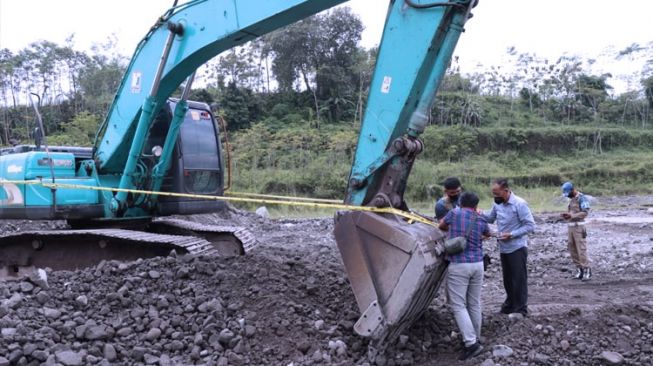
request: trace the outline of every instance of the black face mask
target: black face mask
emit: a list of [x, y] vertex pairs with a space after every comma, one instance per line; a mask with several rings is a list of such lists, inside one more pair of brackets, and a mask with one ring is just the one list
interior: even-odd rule
[[571, 192], [567, 195], [569, 199], [570, 198], [574, 198], [575, 196], [573, 192], [573, 191]]
[[506, 200], [502, 197], [494, 197], [494, 202], [497, 204], [503, 204], [505, 201]]

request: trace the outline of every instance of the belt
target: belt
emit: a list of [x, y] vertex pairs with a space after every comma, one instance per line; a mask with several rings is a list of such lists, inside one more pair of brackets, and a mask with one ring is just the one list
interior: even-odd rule
[[585, 225], [585, 222], [573, 222], [572, 223], [568, 223], [566, 224], [570, 227], [583, 226]]

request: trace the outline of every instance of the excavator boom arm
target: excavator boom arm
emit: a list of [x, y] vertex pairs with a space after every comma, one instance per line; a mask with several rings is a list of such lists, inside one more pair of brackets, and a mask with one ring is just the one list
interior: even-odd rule
[[170, 33], [168, 23], [181, 28], [173, 41], [157, 87], [152, 96], [153, 105], [160, 107], [182, 82], [199, 67], [220, 53], [284, 26], [346, 1], [340, 0], [193, 0], [170, 10], [158, 20], [139, 44], [133, 56], [97, 137], [94, 158], [102, 173], [132, 174], [124, 170], [130, 151], [137, 149], [130, 154], [140, 154], [142, 146], [131, 147], [140, 119], [144, 100], [155, 83], [157, 67], [152, 67], [159, 62]]

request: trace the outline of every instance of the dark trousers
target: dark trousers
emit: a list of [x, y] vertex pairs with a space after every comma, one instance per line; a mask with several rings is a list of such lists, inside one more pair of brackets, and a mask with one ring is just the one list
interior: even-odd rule
[[503, 277], [503, 281], [506, 294], [506, 299], [500, 310], [505, 313], [518, 313], [527, 314], [528, 297], [527, 280], [527, 247], [523, 247], [513, 252], [507, 254], [501, 253], [500, 255]]

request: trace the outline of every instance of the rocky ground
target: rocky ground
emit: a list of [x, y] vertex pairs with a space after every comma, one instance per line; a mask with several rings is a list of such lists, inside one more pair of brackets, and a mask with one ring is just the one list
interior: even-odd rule
[[[170, 365], [202, 364], [211, 365], [486, 365], [653, 365], [653, 216], [647, 212], [653, 197], [601, 199], [612, 208], [592, 211], [588, 241], [594, 269], [594, 280], [584, 283], [570, 279], [572, 267], [566, 249], [566, 228], [553, 220], [554, 214], [537, 215], [538, 229], [531, 239], [529, 256], [530, 316], [523, 319], [497, 314], [503, 295], [496, 243], [488, 242], [487, 250], [495, 260], [487, 272], [484, 290], [483, 354], [466, 362], [455, 361], [461, 345], [455, 324], [440, 295], [420, 320], [383, 353], [370, 358], [366, 340], [354, 334], [352, 327], [359, 314], [332, 235], [332, 219], [272, 220], [236, 211], [227, 216], [209, 215], [193, 216], [192, 221], [244, 224], [257, 234], [261, 245], [246, 256], [231, 258], [196, 258], [177, 255], [128, 263], [106, 262], [88, 270], [49, 272], [46, 286], [25, 280], [0, 283], [0, 365], [92, 365], [130, 365], [137, 364]], [[2, 232], [27, 228], [60, 226], [57, 223], [0, 222]]]

